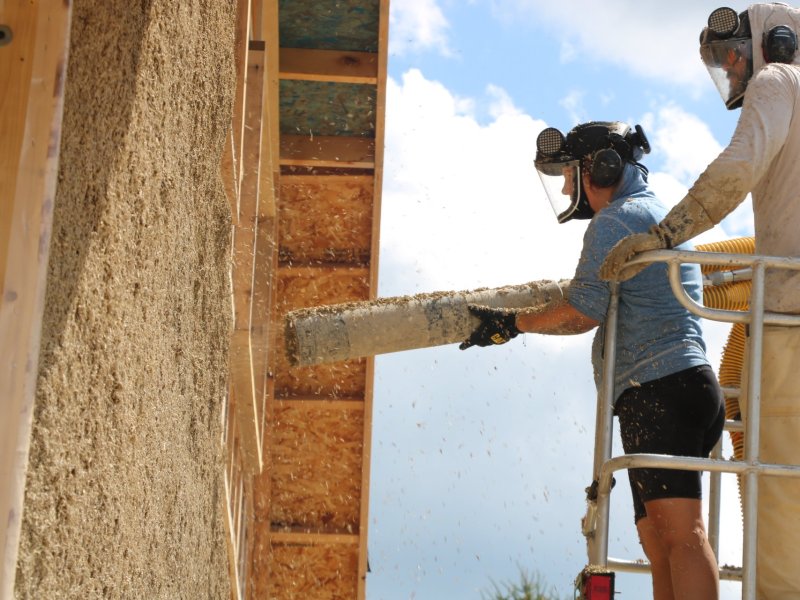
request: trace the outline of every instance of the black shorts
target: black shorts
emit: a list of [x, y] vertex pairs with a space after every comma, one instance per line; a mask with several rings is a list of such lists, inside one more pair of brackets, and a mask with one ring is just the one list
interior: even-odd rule
[[[725, 419], [724, 397], [712, 369], [705, 365], [692, 368], [628, 389], [622, 393], [615, 404], [614, 413], [618, 416], [623, 447], [626, 454], [637, 453], [661, 454], [706, 458], [721, 436]], [[702, 497], [700, 472], [669, 469], [628, 469], [636, 521], [646, 516], [644, 503], [651, 500], [667, 498], [689, 498], [698, 499]]]

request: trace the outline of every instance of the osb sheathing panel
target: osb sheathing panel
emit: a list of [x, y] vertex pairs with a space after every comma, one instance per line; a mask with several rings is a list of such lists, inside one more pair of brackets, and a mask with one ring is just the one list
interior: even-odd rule
[[273, 527], [309, 528], [313, 531], [353, 534], [358, 533], [362, 476], [364, 414], [362, 410], [292, 406], [290, 401], [276, 407], [270, 428], [271, 476], [271, 490], [270, 521]]
[[281, 269], [278, 280], [278, 322], [274, 324], [276, 333], [275, 374], [275, 396], [280, 397], [363, 397], [366, 381], [366, 361], [362, 359], [305, 367], [291, 367], [286, 356], [283, 317], [290, 310], [328, 304], [334, 304], [366, 299], [369, 295], [368, 273], [364, 270], [340, 268], [335, 270], [315, 269]]
[[281, 269], [278, 275], [278, 313], [282, 315], [290, 310], [369, 299], [369, 274], [365, 269], [357, 268], [337, 267], [339, 268]]
[[281, 178], [279, 218], [279, 250], [281, 263], [303, 262], [368, 263], [371, 245], [374, 178], [365, 176], [285, 176]]
[[295, 80], [281, 80], [280, 85], [280, 130], [282, 134], [295, 135], [348, 136], [375, 137], [375, 117], [377, 105], [377, 97], [374, 85]]
[[270, 544], [267, 538], [268, 533], [258, 527], [256, 534], [254, 580], [254, 598], [264, 598], [270, 600], [352, 600], [357, 597], [358, 545], [296, 545]]
[[364, 359], [351, 360], [309, 367], [289, 367], [282, 357], [279, 364], [275, 380], [275, 395], [279, 398], [333, 398], [350, 399], [356, 397], [363, 397], [366, 377], [366, 363]]
[[378, 52], [378, 36], [380, 13], [380, 2], [373, 0], [349, 0], [345, 2], [338, 0], [315, 0], [311, 2], [299, 2], [295, 0], [280, 0], [280, 47]]
[[226, 387], [230, 310], [228, 277], [230, 249], [230, 213], [219, 175], [223, 142], [230, 122], [234, 77], [233, 50], [234, 4], [196, 0], [131, 2], [127, 0], [74, 0], [60, 157], [37, 386], [15, 595], [20, 599], [95, 598], [224, 598], [230, 596], [222, 507], [221, 411]]

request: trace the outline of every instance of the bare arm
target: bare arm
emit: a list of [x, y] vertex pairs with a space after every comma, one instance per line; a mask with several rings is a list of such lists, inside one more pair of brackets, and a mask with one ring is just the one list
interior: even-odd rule
[[[563, 296], [545, 305], [523, 309], [496, 308], [478, 305], [468, 305], [469, 312], [481, 321], [470, 337], [459, 345], [461, 351], [473, 346], [483, 347], [504, 344], [521, 333], [533, 333], [557, 335], [566, 335], [583, 333], [596, 327], [599, 323], [576, 309]], [[562, 282], [565, 288], [570, 282]]]
[[569, 304], [568, 300], [564, 299], [540, 311], [520, 311], [516, 318], [516, 324], [521, 332], [557, 335], [567, 335], [584, 333], [598, 326], [598, 322], [582, 313]]

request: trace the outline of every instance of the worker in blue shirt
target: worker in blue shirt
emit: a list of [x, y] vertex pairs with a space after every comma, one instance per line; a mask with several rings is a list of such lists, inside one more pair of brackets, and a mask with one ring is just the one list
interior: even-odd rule
[[[460, 348], [501, 344], [521, 333], [578, 334], [597, 328], [592, 351], [592, 363], [598, 385], [602, 371], [604, 324], [610, 300], [610, 285], [598, 275], [607, 252], [621, 239], [633, 233], [645, 232], [668, 213], [647, 185], [647, 169], [638, 161], [651, 148], [640, 126], [633, 129], [621, 122], [590, 122], [576, 126], [565, 136], [555, 128], [546, 128], [537, 139], [536, 167], [560, 224], [571, 219], [589, 219], [580, 260], [563, 300], [542, 310], [498, 309], [472, 305], [470, 309], [482, 322]], [[724, 397], [707, 359], [699, 318], [680, 305], [670, 289], [666, 265], [658, 262], [620, 285], [619, 313], [616, 352], [614, 405], [625, 452], [707, 457], [721, 435], [724, 423]], [[637, 531], [651, 566], [655, 599], [710, 599], [718, 597], [718, 567], [707, 538], [701, 510], [701, 473], [670, 469], [630, 469], [629, 473]], [[698, 265], [684, 264], [680, 274], [688, 295], [699, 301], [703, 285]]]

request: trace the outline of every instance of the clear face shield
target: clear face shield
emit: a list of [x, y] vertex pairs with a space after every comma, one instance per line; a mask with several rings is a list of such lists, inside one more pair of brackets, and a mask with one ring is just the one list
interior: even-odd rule
[[744, 94], [753, 71], [752, 40], [749, 29], [749, 23], [744, 12], [742, 18], [732, 9], [725, 7], [713, 11], [709, 18], [709, 24], [701, 34], [700, 54], [714, 84], [728, 109], [733, 109], [741, 106]]
[[752, 74], [752, 39], [731, 39], [712, 42], [701, 46], [701, 56], [712, 80], [726, 105], [730, 109], [739, 107]]
[[578, 158], [570, 155], [565, 148], [565, 137], [558, 129], [550, 127], [543, 130], [537, 138], [537, 151], [535, 166], [546, 193], [548, 200], [560, 224], [576, 217], [581, 218], [579, 209], [581, 193], [580, 162]]
[[578, 208], [581, 195], [580, 160], [570, 160], [565, 162], [543, 163], [537, 160], [536, 168], [548, 199], [559, 223], [563, 223], [571, 219]]

